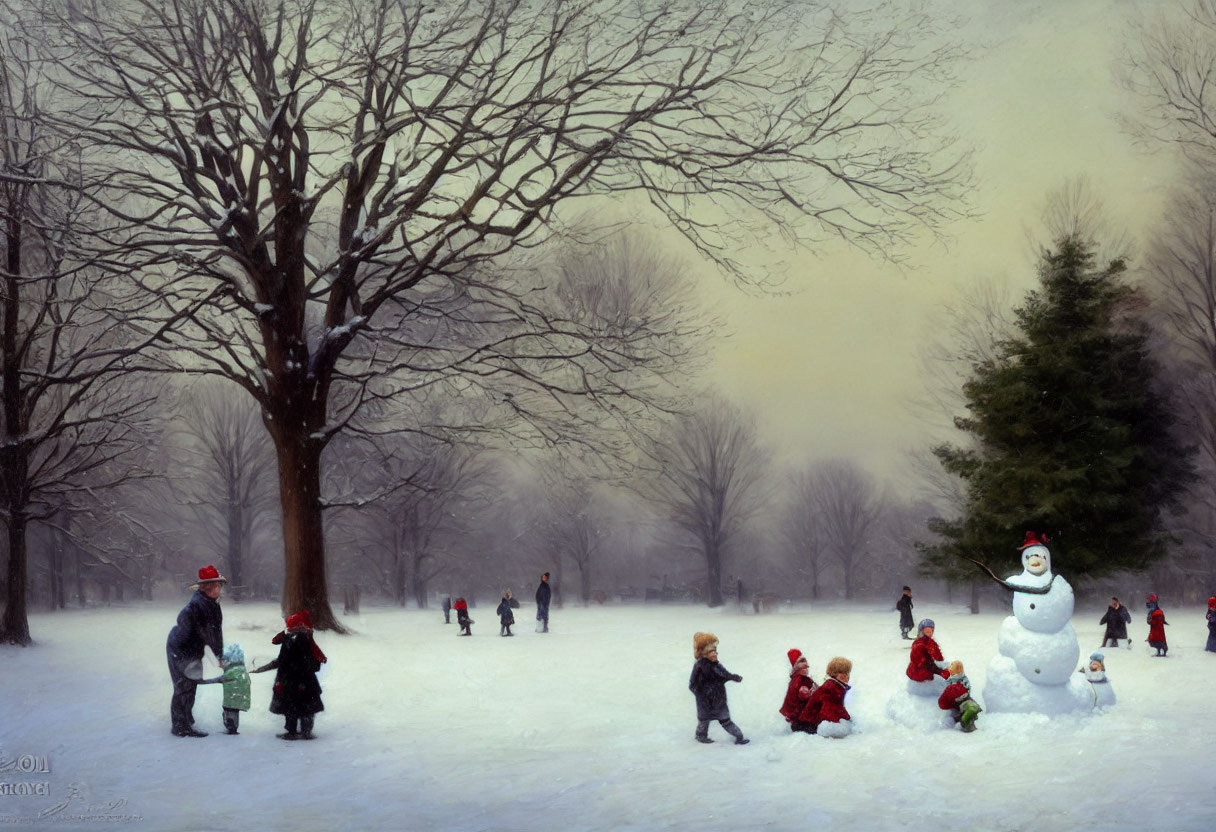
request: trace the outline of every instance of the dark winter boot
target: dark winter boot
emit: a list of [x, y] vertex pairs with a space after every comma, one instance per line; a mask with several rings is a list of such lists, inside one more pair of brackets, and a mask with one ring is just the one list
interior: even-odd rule
[[192, 727], [175, 729], [172, 731], [173, 735], [180, 737], [204, 737], [209, 736], [207, 732], [200, 731], [191, 726]]
[[239, 720], [240, 710], [233, 708], [223, 708], [223, 721], [226, 729], [226, 733], [232, 735], [238, 734]]
[[286, 740], [296, 740], [299, 736], [297, 729], [298, 718], [289, 716], [285, 718], [285, 727], [286, 729], [284, 733], [277, 734], [278, 738]]
[[715, 741], [707, 736], [697, 736], [696, 739], [699, 743], [711, 744]]
[[301, 739], [310, 740], [314, 738], [313, 731], [314, 721], [314, 717], [309, 716], [300, 718]]
[[724, 729], [730, 734], [735, 737], [735, 744], [741, 745], [749, 743], [749, 740], [745, 739], [741, 730], [732, 720], [721, 720], [720, 723]]

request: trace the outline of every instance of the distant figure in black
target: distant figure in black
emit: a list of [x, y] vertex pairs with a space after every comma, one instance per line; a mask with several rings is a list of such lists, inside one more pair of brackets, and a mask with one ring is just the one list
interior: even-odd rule
[[442, 608], [446, 624], [450, 623], [451, 600], [450, 596], [445, 596], [442, 601]]
[[1126, 626], [1131, 620], [1131, 615], [1129, 610], [1121, 605], [1117, 597], [1112, 597], [1111, 602], [1101, 619], [1099, 623], [1106, 626], [1102, 647], [1112, 646], [1118, 648], [1118, 639], [1127, 640], [1129, 650], [1131, 645]]
[[550, 572], [544, 572], [541, 577], [541, 581], [536, 592], [537, 611], [536, 616], [538, 623], [538, 632], [548, 633], [549, 629], [549, 614], [551, 598], [551, 588], [549, 584]]
[[269, 711], [285, 717], [285, 732], [276, 735], [283, 740], [312, 739], [315, 714], [324, 710], [321, 698], [322, 689], [316, 677], [321, 665], [328, 660], [314, 641], [310, 613], [304, 610], [285, 618], [286, 628], [272, 639], [272, 643], [280, 645], [280, 653], [276, 659], [250, 672], [259, 673], [273, 669], [277, 670]]
[[909, 631], [914, 628], [915, 624], [912, 612], [913, 606], [910, 587], [904, 586], [902, 590], [902, 594], [897, 600], [895, 607], [900, 613], [900, 620], [899, 624], [902, 638], [910, 640]]
[[219, 601], [223, 585], [227, 580], [212, 564], [198, 570], [199, 582], [191, 587], [196, 590], [177, 618], [176, 624], [169, 633], [166, 644], [167, 661], [173, 686], [171, 705], [172, 734], [181, 737], [205, 737], [207, 733], [194, 728], [193, 708], [197, 685], [202, 677], [202, 662], [205, 647], [210, 647], [218, 662], [223, 652], [222, 613]]
[[514, 635], [509, 629], [515, 622], [513, 614], [511, 601], [512, 597], [512, 593], [510, 589], [506, 589], [503, 593], [501, 601], [496, 611], [500, 617], [500, 635], [505, 637]]

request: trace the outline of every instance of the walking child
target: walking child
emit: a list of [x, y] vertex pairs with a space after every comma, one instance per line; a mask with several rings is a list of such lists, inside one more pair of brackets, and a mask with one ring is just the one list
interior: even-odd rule
[[798, 717], [798, 722], [811, 726], [808, 733], [816, 733], [825, 737], [842, 738], [853, 732], [853, 726], [850, 715], [844, 705], [844, 698], [850, 687], [852, 662], [846, 658], [836, 656], [827, 664], [825, 680], [810, 696]]
[[719, 661], [717, 652], [718, 638], [711, 633], [694, 633], [694, 653], [696, 660], [690, 677], [689, 688], [696, 700], [698, 723], [694, 738], [700, 743], [713, 743], [708, 736], [709, 721], [718, 720], [723, 729], [735, 737], [735, 744], [741, 745], [749, 742], [739, 727], [731, 720], [725, 687], [727, 681], [742, 682], [742, 676], [730, 673]]
[[791, 663], [790, 679], [780, 712], [790, 724], [791, 731], [813, 733], [814, 726], [799, 721], [798, 716], [817, 686], [810, 676], [808, 661], [801, 651], [793, 647], [786, 653]]
[[950, 712], [956, 724], [960, 725], [964, 732], [973, 732], [976, 728], [976, 720], [982, 709], [971, 697], [971, 688], [969, 680], [965, 674], [962, 662], [955, 659], [949, 666], [949, 675], [946, 688], [938, 699], [939, 708]]
[[903, 639], [910, 639], [909, 632], [914, 626], [914, 621], [912, 613], [913, 604], [910, 587], [904, 585], [901, 596], [897, 600], [895, 607], [900, 613], [900, 620], [899, 625]]
[[500, 616], [500, 635], [505, 637], [514, 635], [509, 629], [515, 622], [511, 603], [512, 593], [509, 588], [503, 592], [502, 599], [496, 611]]
[[310, 613], [305, 610], [286, 617], [286, 628], [272, 639], [272, 643], [281, 645], [278, 658], [251, 672], [258, 673], [273, 669], [277, 671], [274, 683], [270, 711], [285, 718], [285, 732], [276, 736], [284, 740], [312, 739], [315, 714], [325, 710], [321, 698], [322, 689], [316, 677], [321, 665], [328, 660], [314, 641]]
[[1147, 642], [1158, 651], [1154, 657], [1163, 657], [1167, 655], [1168, 649], [1164, 628], [1168, 623], [1165, 619], [1163, 611], [1159, 608], [1152, 611], [1149, 618], [1150, 627]]
[[1146, 602], [1146, 623], [1151, 624], [1153, 612], [1159, 609], [1159, 602], [1158, 597], [1155, 593], [1148, 595]]
[[474, 621], [469, 617], [467, 603], [463, 597], [458, 597], [455, 602], [454, 608], [457, 614], [457, 620], [460, 627], [459, 636], [471, 636], [471, 625]]

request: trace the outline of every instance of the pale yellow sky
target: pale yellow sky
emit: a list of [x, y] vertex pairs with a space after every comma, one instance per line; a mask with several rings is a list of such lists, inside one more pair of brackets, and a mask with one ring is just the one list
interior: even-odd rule
[[971, 280], [1006, 276], [1018, 299], [1036, 280], [1026, 233], [1036, 222], [1047, 194], [1073, 176], [1087, 175], [1114, 218], [1139, 238], [1156, 217], [1173, 168], [1164, 154], [1150, 156], [1136, 150], [1112, 117], [1124, 101], [1113, 77], [1127, 18], [1151, 12], [1156, 3], [1127, 0], [1061, 0], [1039, 6], [998, 0], [951, 4], [972, 18], [963, 35], [976, 51], [946, 109], [961, 136], [974, 147], [977, 184], [973, 204], [982, 216], [951, 226], [948, 249], [928, 241], [908, 252], [912, 269], [900, 269], [839, 248], [802, 258], [788, 284], [798, 294], [780, 297], [748, 297], [720, 280], [702, 281], [707, 296], [725, 318], [734, 336], [718, 347], [714, 371], [717, 383], [733, 398], [757, 409], [763, 434], [789, 462], [804, 456], [852, 455], [877, 475], [893, 474], [904, 465], [904, 449], [930, 444], [931, 429], [906, 407], [921, 385], [918, 350], [931, 337], [935, 311]]

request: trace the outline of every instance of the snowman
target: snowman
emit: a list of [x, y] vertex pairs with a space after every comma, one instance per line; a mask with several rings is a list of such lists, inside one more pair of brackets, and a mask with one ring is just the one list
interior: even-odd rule
[[999, 654], [990, 663], [983, 692], [985, 706], [990, 713], [1002, 712], [1055, 714], [1093, 708], [1094, 699], [1090, 683], [1074, 675], [1080, 651], [1075, 631], [1070, 623], [1074, 608], [1074, 593], [1068, 582], [1052, 572], [1047, 540], [1030, 531], [1021, 547], [1023, 572], [1000, 583], [1013, 591], [1013, 615], [1003, 620], [998, 637]]

